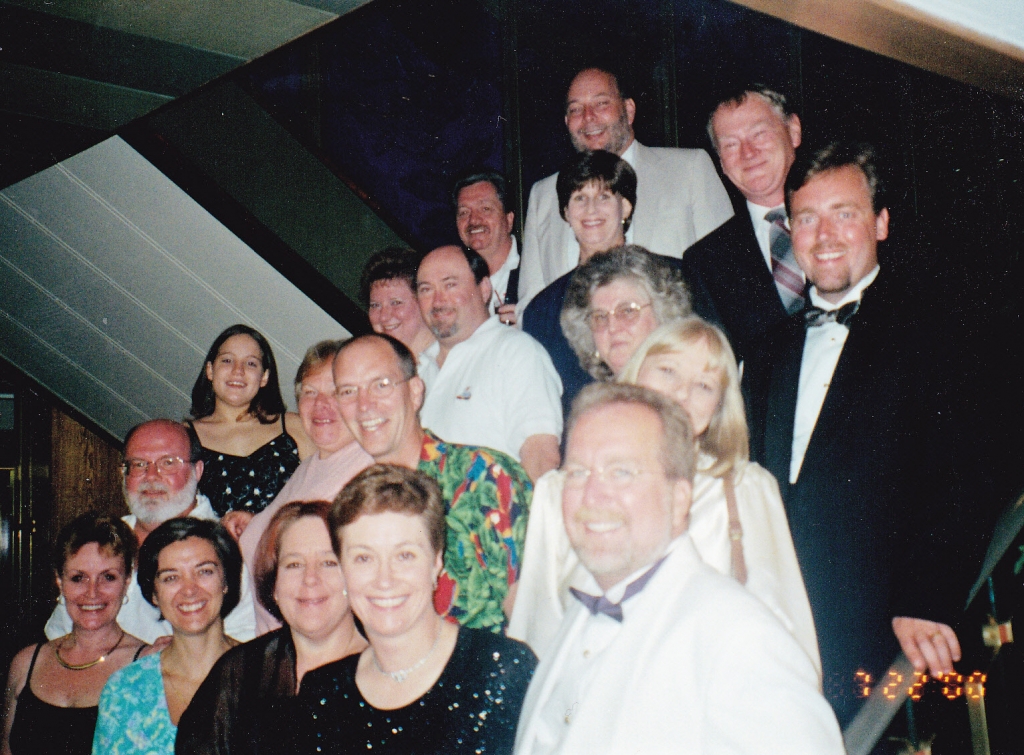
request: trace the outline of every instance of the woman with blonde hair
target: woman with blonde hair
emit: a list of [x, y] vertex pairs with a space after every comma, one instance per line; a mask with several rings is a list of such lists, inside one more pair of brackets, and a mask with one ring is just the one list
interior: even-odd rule
[[[757, 464], [749, 461], [747, 428], [736, 363], [725, 335], [716, 327], [695, 316], [662, 324], [643, 342], [619, 373], [619, 381], [649, 387], [675, 400], [688, 414], [697, 446], [698, 458], [688, 532], [703, 560], [718, 571], [736, 578], [766, 604], [796, 638], [821, 673], [814, 625], [776, 479]], [[553, 471], [538, 481], [532, 506], [516, 603], [508, 634], [526, 641], [541, 658], [550, 643], [581, 567], [570, 547], [561, 518], [561, 474]]]

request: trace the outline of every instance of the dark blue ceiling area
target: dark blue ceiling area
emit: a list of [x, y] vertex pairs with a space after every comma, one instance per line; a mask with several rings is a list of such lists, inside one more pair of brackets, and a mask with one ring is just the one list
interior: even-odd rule
[[471, 0], [380, 0], [243, 69], [248, 92], [294, 135], [356, 189], [399, 235], [422, 251], [455, 239], [448, 193], [452, 176], [468, 166], [484, 164], [503, 169], [510, 178], [513, 205], [522, 210], [531, 183], [555, 170], [572, 152], [562, 121], [565, 86], [579, 67], [595, 63], [619, 69], [637, 102], [636, 132], [643, 143], [710, 148], [704, 132], [708, 109], [722, 90], [742, 80], [759, 80], [787, 92], [804, 120], [805, 148], [813, 149], [837, 138], [869, 140], [877, 144], [890, 163], [895, 238], [905, 249], [894, 262], [921, 267], [928, 284], [964, 315], [988, 299], [1005, 312], [1018, 309], [1017, 251], [1024, 239], [1024, 160], [1019, 133], [1024, 105], [797, 28], [722, 0], [629, 3], [595, 0], [585, 8], [553, 0], [489, 5]]

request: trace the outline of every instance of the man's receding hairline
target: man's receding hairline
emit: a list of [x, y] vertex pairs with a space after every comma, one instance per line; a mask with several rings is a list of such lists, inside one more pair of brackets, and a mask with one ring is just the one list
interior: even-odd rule
[[188, 433], [188, 429], [182, 424], [173, 420], [163, 418], [159, 418], [148, 421], [137, 427], [128, 440], [125, 446], [125, 450], [127, 453], [128, 446], [136, 442], [140, 432], [147, 430], [151, 427], [156, 428], [163, 428], [177, 433], [179, 437], [185, 445], [191, 447], [191, 440]]
[[400, 359], [389, 341], [377, 333], [366, 333], [351, 340], [337, 352], [332, 363], [332, 373], [335, 366], [339, 363], [339, 359], [347, 352], [359, 346], [373, 341], [382, 345], [393, 360], [400, 365]]
[[585, 73], [595, 71], [600, 73], [612, 81], [614, 89], [614, 93], [620, 100], [624, 101], [628, 98], [623, 97], [618, 79], [614, 73], [598, 67], [589, 67], [580, 70], [573, 78], [566, 93], [566, 105], [569, 101], [569, 92], [576, 82], [578, 78]]

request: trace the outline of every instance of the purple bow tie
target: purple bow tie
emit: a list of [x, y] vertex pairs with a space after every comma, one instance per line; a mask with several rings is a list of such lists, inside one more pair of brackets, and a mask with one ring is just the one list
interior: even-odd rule
[[654, 575], [666, 558], [667, 554], [656, 562], [643, 574], [627, 586], [622, 598], [619, 603], [614, 603], [608, 600], [604, 595], [594, 596], [571, 587], [569, 589], [573, 596], [578, 600], [594, 615], [601, 613], [621, 623], [623, 619], [622, 603], [634, 596], [642, 590]]

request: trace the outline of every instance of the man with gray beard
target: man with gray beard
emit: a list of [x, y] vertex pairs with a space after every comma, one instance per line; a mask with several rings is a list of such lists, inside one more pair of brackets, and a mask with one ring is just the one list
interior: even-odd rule
[[[217, 517], [206, 497], [196, 492], [203, 470], [198, 440], [180, 423], [165, 418], [143, 422], [129, 431], [125, 440], [122, 490], [131, 514], [122, 518], [132, 529], [141, 545], [149, 534], [161, 524], [173, 518], [186, 517], [216, 521]], [[171, 635], [171, 626], [160, 617], [159, 611], [145, 599], [133, 574], [124, 604], [118, 614], [118, 622], [124, 631], [150, 644], [159, 638]], [[247, 574], [244, 570], [239, 604], [224, 620], [224, 632], [242, 643], [255, 637], [255, 620], [252, 586]], [[71, 620], [64, 605], [59, 602], [43, 630], [49, 640], [71, 632]]]

